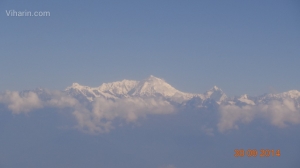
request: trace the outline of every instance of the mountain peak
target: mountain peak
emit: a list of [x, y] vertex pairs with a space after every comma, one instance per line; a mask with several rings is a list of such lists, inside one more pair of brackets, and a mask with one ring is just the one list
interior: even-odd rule
[[152, 75], [139, 83], [135, 89], [133, 90], [132, 95], [149, 96], [161, 95], [167, 97], [171, 97], [177, 93], [181, 93], [169, 84], [162, 79], [160, 78], [158, 78]]
[[97, 88], [98, 91], [107, 93], [115, 95], [123, 95], [128, 94], [128, 92], [134, 88], [140, 82], [132, 80], [128, 80], [124, 79], [125, 80], [114, 82], [108, 83], [104, 83]]
[[247, 94], [243, 94], [245, 95], [242, 95], [238, 98], [238, 102], [239, 101], [246, 104], [251, 105], [255, 105], [255, 102], [253, 100], [249, 99]]
[[65, 89], [65, 90], [74, 89], [80, 89], [84, 87], [85, 86], [80, 85], [79, 83], [73, 82], [75, 83], [71, 83], [73, 84]]
[[219, 88], [216, 86], [214, 86], [214, 87], [207, 91], [206, 94], [205, 94], [207, 98], [209, 98], [213, 99], [217, 101], [222, 101], [226, 99], [227, 97], [225, 93]]
[[156, 77], [152, 75], [151, 75], [146, 79], [144, 80], [147, 81], [165, 81], [163, 79]]
[[215, 85], [216, 86], [212, 86], [214, 87], [209, 90], [218, 91], [220, 91], [218, 90], [223, 91]]
[[72, 82], [72, 87], [81, 86], [79, 83], [75, 82], [73, 84]]
[[[98, 87], [91, 87], [85, 86], [75, 82], [70, 86], [65, 89], [66, 93], [79, 98], [85, 98], [91, 102], [95, 100], [95, 98], [102, 97], [108, 99], [114, 100], [118, 99], [132, 97], [147, 98], [161, 98], [168, 101], [183, 104], [191, 100], [192, 101], [198, 99], [198, 103], [202, 103], [209, 102], [213, 100], [218, 104], [226, 103], [226, 101], [232, 103], [236, 103], [239, 105], [254, 105], [258, 103], [265, 103], [274, 100], [294, 99], [298, 101], [300, 100], [300, 92], [297, 90], [291, 90], [286, 92], [275, 94], [268, 94], [258, 97], [252, 97], [245, 94], [238, 97], [233, 98], [235, 99], [228, 98], [221, 88], [214, 86], [209, 90], [203, 94], [186, 93], [178, 90], [169, 84], [163, 79], [157, 77], [151, 74], [149, 77], [141, 81], [127, 80], [118, 81], [109, 83], [104, 83]], [[299, 103], [298, 105], [299, 109], [300, 107]]]

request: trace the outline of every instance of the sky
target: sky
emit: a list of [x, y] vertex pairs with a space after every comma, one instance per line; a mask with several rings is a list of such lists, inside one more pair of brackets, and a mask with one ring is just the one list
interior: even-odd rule
[[[142, 80], [152, 75], [163, 79], [181, 92], [202, 93], [216, 85], [230, 97], [245, 94], [257, 96], [267, 93], [279, 93], [291, 90], [300, 90], [299, 66], [300, 58], [300, 2], [295, 0], [236, 1], [232, 0], [198, 1], [167, 1], [148, 0], [142, 1], [123, 1], [27, 0], [0, 0], [0, 144], [0, 168], [38, 167], [75, 168], [89, 167], [114, 168], [152, 168], [247, 167], [299, 167], [300, 135], [300, 122], [299, 99], [272, 100], [264, 104], [251, 105], [247, 104], [222, 104], [216, 109], [213, 105], [207, 109], [183, 111], [166, 100], [150, 98], [146, 99], [132, 97], [113, 100], [98, 98], [89, 103], [80, 100], [66, 94], [63, 90], [74, 82], [93, 87], [106, 83], [125, 79]], [[281, 150], [281, 157], [233, 157], [236, 149], [253, 150], [268, 149]], [[10, 16], [14, 12], [49, 12], [51, 16]], [[21, 92], [45, 87], [47, 96], [43, 97], [33, 92]], [[295, 91], [294, 95], [300, 94]]]
[[[51, 1], [31, 0], [25, 2], [16, 0], [1, 0], [0, 5], [1, 13], [0, 17], [2, 25], [0, 29], [1, 35], [0, 45], [1, 49], [0, 76], [1, 80], [0, 91], [32, 89], [40, 87], [52, 89], [63, 90], [74, 82], [90, 86], [98, 86], [105, 82], [111, 82], [125, 79], [142, 80], [152, 75], [162, 78], [179, 90], [195, 93], [202, 93], [216, 85], [224, 90], [228, 95], [235, 96], [243, 94], [258, 95], [271, 92], [281, 92], [295, 89], [300, 90], [297, 75], [300, 50], [300, 5], [298, 1], [252, 1], [248, 2], [234, 1], [163, 1], [91, 1], [87, 2], [66, 0], [62, 1], [55, 0]], [[51, 13], [50, 17], [18, 17], [6, 16], [8, 10], [23, 11], [47, 11]]]

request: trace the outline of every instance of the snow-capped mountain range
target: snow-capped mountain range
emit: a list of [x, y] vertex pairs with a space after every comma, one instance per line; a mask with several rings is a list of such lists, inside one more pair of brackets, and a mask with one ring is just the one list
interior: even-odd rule
[[77, 83], [73, 83], [71, 87], [67, 87], [65, 91], [69, 94], [73, 96], [84, 96], [87, 100], [92, 101], [98, 97], [103, 97], [109, 99], [116, 99], [130, 97], [158, 97], [167, 99], [174, 102], [181, 103], [190, 99], [193, 97], [198, 96], [202, 98], [202, 99], [206, 97], [205, 95], [197, 94], [185, 93], [178, 90], [173, 87], [162, 79], [155, 77], [151, 75], [150, 77], [142, 81], [126, 80], [119, 81], [110, 83], [104, 83], [98, 87], [94, 87], [83, 86]]
[[251, 97], [245, 94], [239, 97], [235, 97], [231, 98], [227, 97], [225, 93], [221, 89], [216, 86], [204, 93], [205, 94], [187, 93], [183, 92], [176, 89], [162, 79], [156, 77], [151, 75], [151, 76], [142, 81], [126, 80], [119, 81], [110, 83], [104, 83], [98, 87], [83, 86], [77, 83], [74, 83], [70, 86], [65, 89], [65, 92], [69, 95], [78, 99], [93, 102], [96, 98], [100, 97], [113, 100], [124, 98], [136, 97], [141, 98], [160, 98], [168, 101], [173, 104], [184, 106], [191, 106], [197, 108], [207, 107], [208, 105], [213, 103], [217, 105], [225, 104], [242, 106], [247, 105], [255, 105], [267, 103], [273, 100], [280, 101], [287, 99], [294, 100], [296, 107], [300, 109], [300, 92], [296, 90], [292, 90], [290, 91], [277, 94], [266, 94], [261, 96], [255, 97]]

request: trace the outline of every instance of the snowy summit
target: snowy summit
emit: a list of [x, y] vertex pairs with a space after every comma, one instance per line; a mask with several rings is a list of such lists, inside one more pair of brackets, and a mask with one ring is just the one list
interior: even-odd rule
[[290, 91], [277, 94], [266, 94], [261, 96], [255, 97], [250, 97], [246, 94], [243, 95], [237, 98], [228, 98], [226, 94], [221, 89], [216, 86], [214, 86], [203, 94], [191, 93], [186, 93], [178, 90], [172, 86], [163, 79], [151, 75], [147, 78], [141, 81], [129, 80], [125, 79], [121, 81], [119, 81], [108, 83], [104, 83], [98, 87], [93, 87], [85, 86], [75, 83], [65, 89], [65, 92], [70, 95], [82, 100], [86, 100], [90, 102], [94, 101], [96, 98], [101, 97], [107, 99], [115, 100], [125, 98], [142, 98], [140, 99], [149, 98], [157, 98], [165, 100], [170, 102], [174, 104], [185, 105], [189, 105], [193, 104], [193, 106], [198, 107], [206, 107], [205, 103], [213, 101], [217, 104], [228, 104], [241, 106], [246, 105], [254, 105], [267, 103], [274, 100], [278, 101], [282, 101], [288, 99], [294, 99], [300, 108], [300, 92], [296, 90], [292, 90]]

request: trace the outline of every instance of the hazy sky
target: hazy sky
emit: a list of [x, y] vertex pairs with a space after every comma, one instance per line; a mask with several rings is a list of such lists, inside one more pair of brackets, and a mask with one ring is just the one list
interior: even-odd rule
[[[61, 90], [75, 82], [91, 86], [98, 86], [102, 83], [126, 79], [142, 80], [152, 74], [162, 78], [180, 90], [188, 92], [197, 92], [201, 93], [216, 85], [223, 89], [228, 95], [238, 95], [246, 93], [252, 95], [257, 95], [268, 92], [280, 92], [295, 89], [300, 90], [298, 74], [300, 57], [300, 3], [295, 1], [187, 1], [88, 1], [54, 0], [50, 1], [32, 0], [27, 1], [15, 0], [1, 0], [0, 4], [1, 34], [0, 44], [1, 48], [0, 76], [1, 80], [0, 91], [31, 89], [38, 87], [57, 89]], [[51, 17], [8, 17], [5, 10], [26, 11], [51, 11]]]

